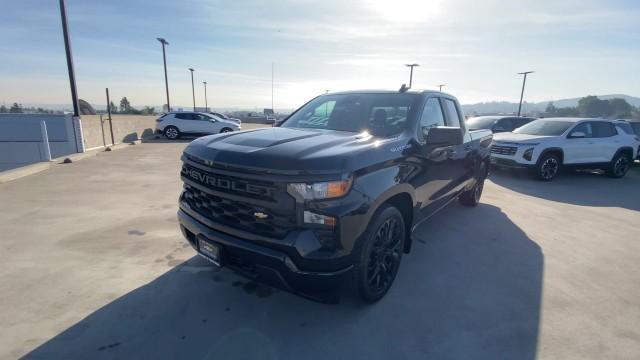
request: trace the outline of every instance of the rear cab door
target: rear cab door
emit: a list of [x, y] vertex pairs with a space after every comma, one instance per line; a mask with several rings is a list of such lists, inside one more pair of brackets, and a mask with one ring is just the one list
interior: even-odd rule
[[612, 123], [605, 121], [592, 121], [593, 139], [593, 155], [594, 161], [599, 163], [610, 162], [617, 151], [623, 144], [621, 137], [623, 136], [619, 135], [615, 127]]

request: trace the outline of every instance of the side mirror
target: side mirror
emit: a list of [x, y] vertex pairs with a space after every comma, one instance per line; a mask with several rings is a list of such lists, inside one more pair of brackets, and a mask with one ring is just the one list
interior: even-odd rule
[[574, 131], [576, 132], [572, 132], [569, 136], [569, 138], [585, 138], [586, 136], [587, 135], [583, 132], [579, 131]]
[[213, 123], [217, 122], [216, 121], [216, 119], [210, 119], [209, 121]]
[[422, 130], [425, 135], [427, 144], [432, 145], [446, 146], [461, 145], [463, 142], [463, 133], [461, 128], [455, 127], [423, 127]]

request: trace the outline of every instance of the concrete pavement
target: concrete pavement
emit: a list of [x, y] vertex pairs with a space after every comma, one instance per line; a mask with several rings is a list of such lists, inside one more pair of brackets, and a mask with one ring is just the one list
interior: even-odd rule
[[218, 272], [196, 255], [180, 235], [175, 215], [179, 190], [179, 155], [187, 142], [150, 142], [68, 164], [57, 165], [39, 174], [0, 185], [0, 358], [68, 358], [337, 359], [635, 359], [640, 358], [640, 171], [637, 166], [625, 179], [614, 180], [594, 174], [568, 174], [548, 184], [507, 172], [493, 172], [480, 205], [476, 209], [453, 205], [418, 227], [413, 252], [404, 258], [398, 277], [386, 298], [372, 306], [365, 306], [348, 297], [336, 306], [319, 304], [245, 280], [225, 269]]

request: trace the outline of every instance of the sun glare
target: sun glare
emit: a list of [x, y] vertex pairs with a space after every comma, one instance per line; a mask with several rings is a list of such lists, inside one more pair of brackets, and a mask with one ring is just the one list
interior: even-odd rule
[[425, 20], [441, 14], [443, 6], [443, 0], [397, 0], [393, 1], [383, 0], [364, 0], [370, 9], [388, 21], [393, 22], [417, 22]]

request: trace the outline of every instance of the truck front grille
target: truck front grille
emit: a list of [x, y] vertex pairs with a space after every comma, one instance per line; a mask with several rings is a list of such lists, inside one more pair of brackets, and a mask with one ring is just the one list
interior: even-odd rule
[[517, 147], [507, 146], [492, 145], [491, 148], [491, 153], [503, 155], [511, 155], [509, 156], [515, 155], [517, 151]]
[[187, 204], [195, 211], [207, 218], [215, 222], [231, 227], [269, 237], [283, 238], [289, 230], [295, 228], [296, 224], [296, 219], [295, 214], [284, 211], [264, 208], [250, 203], [232, 200], [208, 193], [189, 185], [185, 185], [183, 197], [183, 201]]

